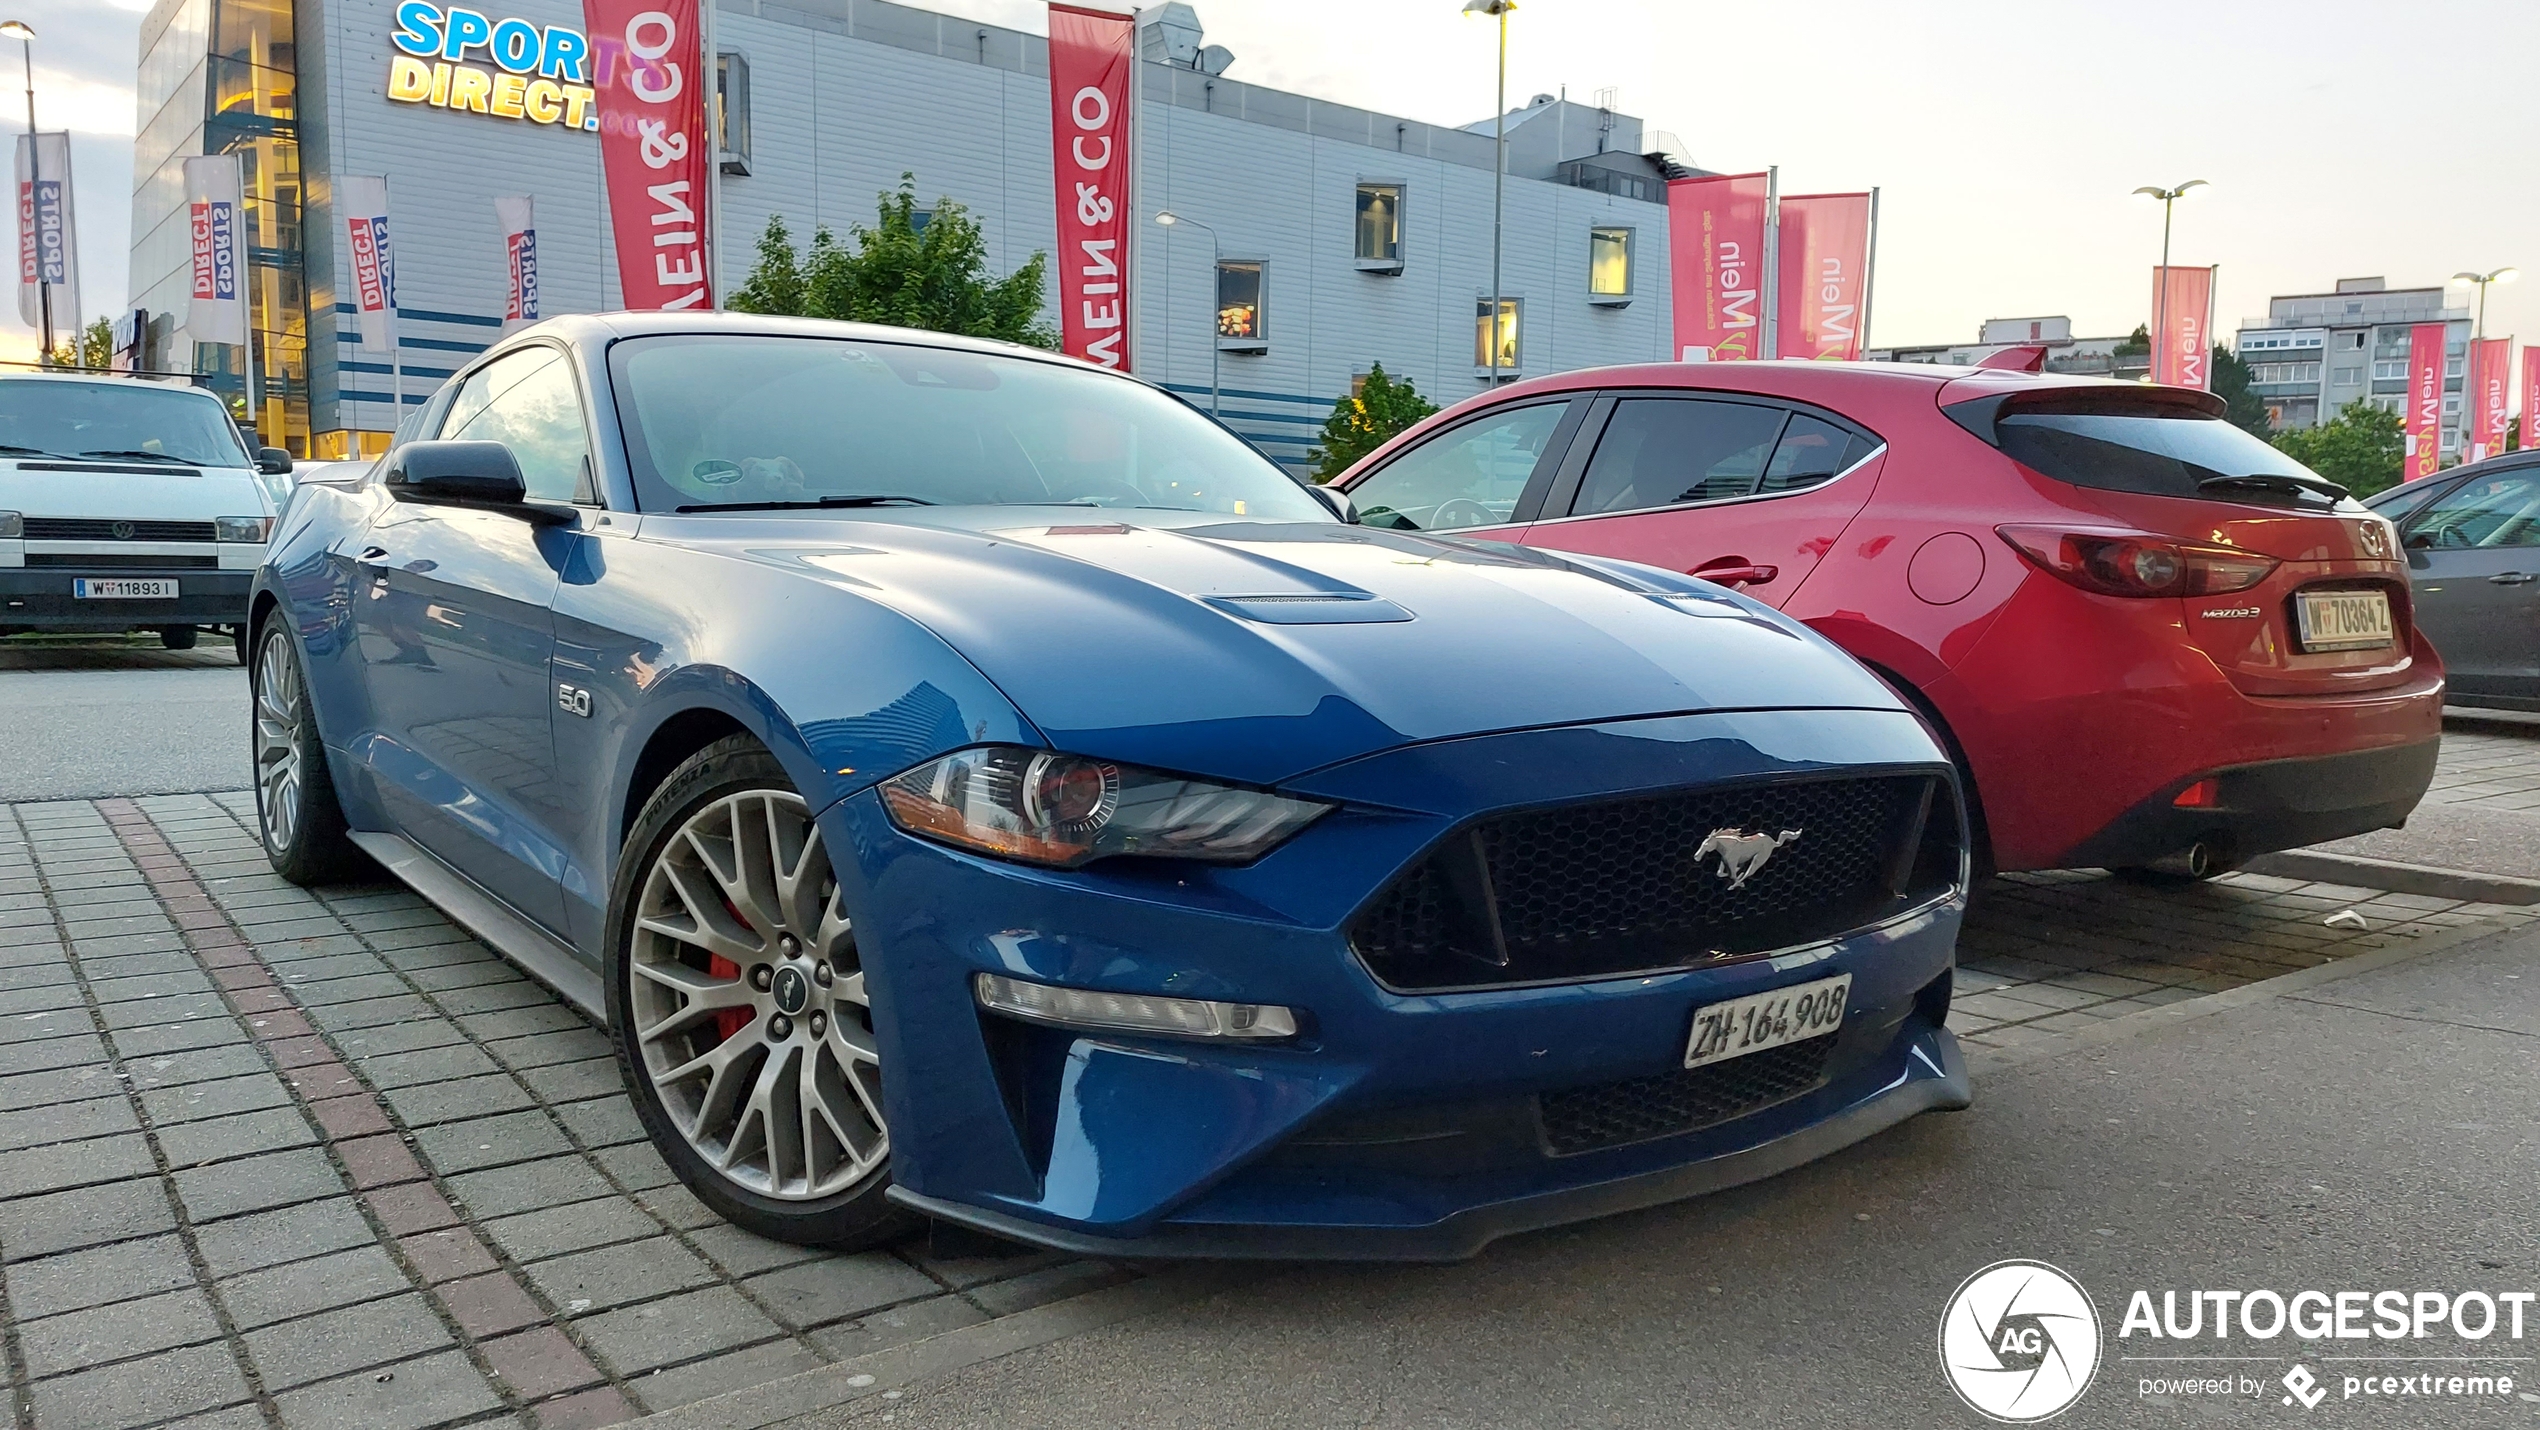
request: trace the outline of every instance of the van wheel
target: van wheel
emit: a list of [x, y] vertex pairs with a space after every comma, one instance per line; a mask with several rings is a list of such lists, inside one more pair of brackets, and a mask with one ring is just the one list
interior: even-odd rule
[[644, 805], [618, 863], [608, 918], [608, 1013], [623, 1075], [641, 1122], [676, 1174], [707, 1205], [745, 1230], [784, 1241], [846, 1249], [868, 1247], [915, 1229], [917, 1218], [888, 1202], [891, 1141], [883, 1118], [882, 1071], [856, 933], [820, 831], [772, 754], [737, 734], [710, 745], [681, 764]]
[[230, 630], [235, 656], [240, 666], [245, 667], [250, 663], [248, 644], [248, 628], [243, 624], [231, 626]]
[[197, 630], [191, 626], [173, 626], [160, 629], [159, 634], [165, 649], [178, 651], [193, 649], [197, 643]]

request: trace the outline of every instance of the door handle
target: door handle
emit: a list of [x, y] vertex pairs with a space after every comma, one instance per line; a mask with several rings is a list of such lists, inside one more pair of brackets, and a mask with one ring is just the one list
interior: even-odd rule
[[371, 545], [366, 547], [361, 551], [358, 559], [365, 562], [375, 561], [385, 557], [389, 554], [386, 548], [376, 545]]
[[2540, 579], [2540, 575], [2518, 572], [2506, 572], [2487, 578], [2491, 584], [2508, 585], [2517, 585], [2528, 584]]
[[1726, 586], [1750, 584], [1769, 584], [1777, 578], [1778, 570], [1776, 566], [1750, 563], [1740, 558], [1726, 558], [1691, 569], [1687, 574]]

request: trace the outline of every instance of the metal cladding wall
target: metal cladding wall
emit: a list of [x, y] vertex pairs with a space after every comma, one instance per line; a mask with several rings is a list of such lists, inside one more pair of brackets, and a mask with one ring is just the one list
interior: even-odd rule
[[[1492, 176], [1490, 139], [1154, 64], [1141, 64], [1139, 277], [1134, 332], [1136, 370], [1206, 402], [1216, 305], [1206, 233], [1150, 222], [1165, 206], [1218, 230], [1226, 257], [1264, 261], [1266, 353], [1221, 355], [1226, 419], [1282, 461], [1299, 467], [1333, 401], [1375, 360], [1443, 405], [1483, 390], [1473, 368], [1475, 299], [1489, 292]], [[300, 0], [309, 302], [311, 323], [312, 431], [389, 428], [389, 354], [360, 347], [344, 296], [351, 278], [332, 201], [335, 174], [386, 174], [390, 183], [407, 410], [498, 335], [505, 276], [493, 198], [521, 192], [536, 198], [543, 310], [550, 315], [616, 307], [596, 134], [387, 100], [395, 0]], [[746, 55], [751, 71], [752, 173], [723, 179], [722, 292], [745, 276], [766, 219], [780, 213], [797, 236], [872, 220], [876, 195], [913, 170], [922, 206], [946, 196], [970, 208], [1001, 273], [1054, 246], [1045, 42], [1039, 37], [876, 0], [726, 0], [715, 12], [717, 48]], [[1515, 176], [1507, 182], [1505, 293], [1523, 300], [1523, 374], [1668, 357], [1665, 207]], [[1364, 179], [1405, 185], [1404, 271], [1386, 277], [1357, 271], [1353, 247], [1355, 186]], [[1635, 229], [1634, 301], [1620, 309], [1588, 303], [1588, 229], [1599, 224]], [[581, 28], [579, 0], [491, 0], [486, 14]]]

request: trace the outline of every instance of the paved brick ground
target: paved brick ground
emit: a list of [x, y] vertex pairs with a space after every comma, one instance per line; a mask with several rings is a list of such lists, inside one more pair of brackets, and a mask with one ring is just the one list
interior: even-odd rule
[[2481, 718], [2476, 720], [2448, 719], [2434, 782], [2426, 797], [2426, 803], [2490, 810], [2540, 812], [2540, 724]]
[[731, 1229], [680, 1187], [639, 1131], [600, 1033], [400, 888], [378, 885], [309, 894], [270, 875], [245, 824], [247, 796], [227, 794], [0, 808], [0, 1321], [17, 1424], [44, 1430], [176, 1423], [211, 1430], [254, 1425], [389, 1430], [453, 1424], [600, 1425], [1113, 1283], [1124, 1271], [1045, 1255], [942, 1262], [917, 1247], [851, 1256], [818, 1255]]
[[[1129, 1273], [1100, 1263], [1043, 1256], [944, 1262], [917, 1246], [840, 1258], [767, 1242], [723, 1225], [677, 1183], [641, 1136], [600, 1033], [397, 886], [299, 891], [270, 874], [251, 835], [246, 794], [0, 806], [0, 1330], [18, 1425], [44, 1430], [155, 1425], [411, 1430], [458, 1424], [599, 1425], [1114, 1283]], [[2095, 1021], [2478, 920], [2539, 913], [2241, 876], [2194, 888], [2144, 888], [2097, 875], [1998, 879], [1981, 891], [1963, 945], [1958, 1025], [1977, 1046], [2053, 1040]], [[2352, 906], [2364, 929], [2323, 922]]]

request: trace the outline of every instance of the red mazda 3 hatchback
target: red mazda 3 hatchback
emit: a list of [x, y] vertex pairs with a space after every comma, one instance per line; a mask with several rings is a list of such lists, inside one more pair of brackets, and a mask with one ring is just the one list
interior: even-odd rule
[[2203, 392], [2046, 375], [1905, 365], [1762, 362], [1639, 366], [1574, 372], [1514, 385], [1440, 413], [1388, 443], [1337, 480], [1367, 525], [1487, 538], [1671, 568], [1714, 580], [1797, 617], [1879, 672], [1919, 704], [1962, 763], [1981, 848], [1997, 870], [2095, 866], [2209, 875], [2256, 855], [2401, 823], [2430, 783], [2440, 731], [2443, 666], [2413, 626], [2407, 570], [2390, 523], [2222, 417], [2220, 401]]

